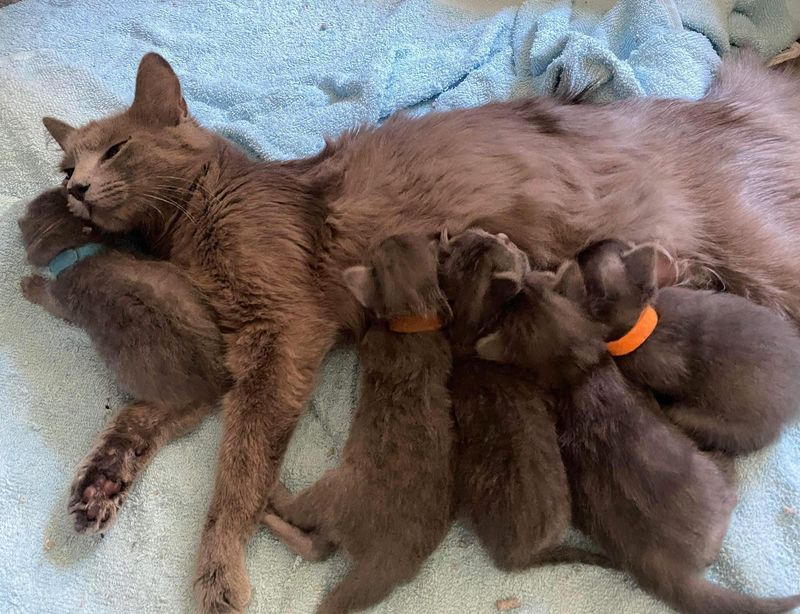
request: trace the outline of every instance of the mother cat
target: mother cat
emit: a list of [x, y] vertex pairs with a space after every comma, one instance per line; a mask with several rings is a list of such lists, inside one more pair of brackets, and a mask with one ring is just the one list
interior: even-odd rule
[[[70, 210], [109, 231], [139, 231], [155, 253], [181, 266], [215, 306], [226, 338], [227, 361], [235, 383], [223, 400], [224, 426], [216, 484], [200, 548], [194, 591], [203, 612], [241, 610], [249, 600], [250, 587], [245, 566], [245, 546], [276, 477], [283, 452], [311, 390], [316, 369], [341, 330], [360, 331], [362, 313], [342, 284], [341, 270], [362, 260], [367, 248], [391, 234], [434, 231], [444, 227], [456, 233], [472, 225], [503, 232], [529, 253], [535, 266], [552, 266], [592, 241], [617, 236], [639, 243], [655, 239], [680, 257], [683, 277], [698, 285], [720, 279], [728, 289], [778, 309], [800, 323], [800, 109], [800, 77], [789, 68], [771, 72], [746, 58], [725, 63], [707, 96], [699, 102], [640, 99], [598, 106], [571, 105], [548, 99], [521, 100], [415, 118], [394, 117], [379, 128], [363, 128], [332, 141], [315, 157], [287, 162], [252, 162], [225, 139], [202, 128], [189, 116], [177, 76], [162, 57], [148, 53], [140, 63], [133, 104], [126, 111], [76, 129], [46, 117], [47, 128], [63, 149]], [[166, 410], [153, 421], [171, 421]]]

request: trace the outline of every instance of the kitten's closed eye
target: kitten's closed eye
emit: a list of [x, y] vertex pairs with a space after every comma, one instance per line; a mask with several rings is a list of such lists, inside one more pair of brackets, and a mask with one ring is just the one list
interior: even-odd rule
[[110, 147], [104, 154], [102, 160], [105, 161], [110, 159], [117, 155], [121, 148], [127, 143], [129, 139], [120, 142]]

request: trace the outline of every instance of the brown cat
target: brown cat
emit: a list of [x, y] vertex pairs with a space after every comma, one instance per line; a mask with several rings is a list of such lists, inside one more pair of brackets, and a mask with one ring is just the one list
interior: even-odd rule
[[[351, 569], [319, 606], [318, 612], [333, 614], [366, 608], [381, 601], [398, 585], [411, 580], [448, 531], [453, 518], [453, 428], [447, 384], [452, 361], [450, 347], [442, 331], [434, 329], [450, 318], [450, 309], [437, 284], [437, 244], [422, 236], [398, 236], [385, 240], [371, 253], [367, 266], [355, 266], [344, 271], [345, 282], [359, 300], [375, 317], [358, 347], [362, 368], [361, 397], [344, 450], [342, 464], [295, 497], [277, 496], [272, 503], [280, 517], [299, 528], [316, 534], [317, 551], [331, 550], [318, 542], [325, 540], [343, 548], [354, 562]], [[418, 332], [398, 333], [393, 330], [397, 318], [434, 313], [441, 321]], [[282, 537], [282, 525], [267, 522]]]
[[140, 258], [114, 248], [113, 241], [68, 212], [66, 195], [61, 188], [43, 193], [29, 204], [25, 215], [19, 220], [28, 259], [32, 265], [50, 268], [54, 278], [28, 277], [21, 282], [24, 295], [50, 312], [83, 328], [122, 386], [138, 400], [121, 411], [100, 436], [93, 450], [85, 459], [71, 488], [69, 507], [78, 530], [104, 530], [112, 524], [133, 480], [166, 441], [197, 426], [229, 384], [223, 361], [223, 342], [210, 308], [175, 265]]
[[450, 302], [455, 317], [447, 331], [453, 347], [454, 361], [450, 387], [457, 434], [456, 500], [466, 524], [472, 528], [500, 568], [513, 570], [548, 563], [579, 562], [608, 565], [608, 560], [601, 555], [558, 544], [571, 521], [571, 499], [552, 414], [554, 396], [538, 386], [523, 369], [480, 359], [474, 353], [474, 346], [483, 328], [505, 300], [518, 293], [529, 268], [527, 257], [501, 234], [501, 239], [474, 228], [442, 242], [440, 282]]
[[477, 342], [479, 356], [529, 369], [542, 384], [558, 391], [557, 420], [562, 456], [570, 479], [576, 525], [600, 543], [613, 561], [634, 576], [642, 587], [680, 611], [695, 614], [749, 614], [787, 611], [800, 605], [800, 595], [785, 598], [763, 599], [739, 593], [704, 580], [704, 571], [717, 555], [736, 497], [725, 476], [709, 457], [699, 452], [687, 437], [659, 417], [657, 405], [650, 393], [627, 382], [618, 370], [603, 341], [604, 327], [590, 318], [579, 305], [563, 295], [571, 292], [565, 271], [577, 266], [573, 261], [557, 273], [531, 272], [522, 291], [503, 307], [491, 333]]
[[673, 267], [669, 256], [653, 245], [630, 246], [619, 241], [608, 240], [588, 247], [578, 257], [579, 268], [572, 268], [576, 284], [585, 285], [589, 314], [608, 325], [607, 340], [618, 339], [630, 331], [647, 305], [653, 305], [658, 316], [658, 323], [648, 339], [634, 351], [616, 358], [616, 363], [625, 376], [671, 399], [673, 403], [666, 406], [667, 415], [702, 446], [719, 449], [729, 453], [747, 453], [767, 445], [779, 435], [783, 426], [797, 416], [800, 393], [800, 337], [795, 326], [771, 310], [734, 295], [675, 287], [658, 290], [659, 281], [672, 279]]
[[680, 258], [682, 277], [700, 285], [719, 276], [729, 289], [800, 319], [800, 246], [793, 234], [800, 221], [800, 111], [794, 103], [800, 93], [800, 81], [790, 68], [769, 71], [746, 58], [724, 62], [707, 96], [699, 101], [637, 99], [602, 105], [565, 104], [545, 98], [512, 101], [414, 118], [397, 116], [377, 128], [363, 128], [332, 141], [315, 157], [287, 162], [254, 161], [189, 117], [177, 76], [160, 56], [148, 53], [140, 64], [133, 104], [123, 112], [75, 129], [58, 120], [46, 119], [47, 128], [63, 149], [72, 211], [109, 231], [140, 231], [151, 251], [183, 268], [195, 286], [210, 299], [226, 335], [226, 362], [235, 381], [223, 401], [224, 427], [216, 485], [200, 547], [195, 591], [203, 612], [242, 609], [251, 597], [244, 556], [246, 543], [276, 481], [277, 467], [313, 385], [313, 375], [342, 330], [361, 330], [364, 314], [341, 280], [343, 269], [362, 261], [369, 247], [397, 233], [429, 233], [445, 227], [456, 233], [474, 225], [505, 232], [541, 266], [553, 266], [591, 242], [618, 235], [637, 242], [657, 240]]

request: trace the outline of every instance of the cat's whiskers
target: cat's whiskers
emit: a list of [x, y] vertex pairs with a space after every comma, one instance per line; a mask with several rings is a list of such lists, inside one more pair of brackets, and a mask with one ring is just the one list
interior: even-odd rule
[[38, 232], [36, 238], [33, 242], [31, 246], [28, 250], [37, 249], [42, 243], [49, 235], [53, 231], [63, 225], [64, 221], [63, 219], [57, 219], [46, 227], [46, 228]]
[[[197, 221], [188, 211], [185, 207], [176, 201], [165, 197], [162, 195], [155, 194], [150, 192], [141, 192], [140, 195], [146, 198], [152, 199], [173, 207], [187, 217], [193, 224], [197, 225]], [[163, 213], [160, 209], [151, 203], [146, 203], [151, 207], [157, 209], [162, 216], [162, 219], [166, 222]]]

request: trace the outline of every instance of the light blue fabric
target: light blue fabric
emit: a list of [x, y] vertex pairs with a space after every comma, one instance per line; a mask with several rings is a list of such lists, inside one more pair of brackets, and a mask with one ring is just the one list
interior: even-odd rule
[[[598, 83], [590, 97], [601, 100], [641, 94], [700, 97], [712, 77], [720, 54], [734, 46], [755, 46], [766, 59], [800, 35], [800, 0], [530, 0], [519, 6], [502, 6], [515, 0], [376, 0], [184, 1], [31, 0], [0, 9], [0, 612], [192, 612], [190, 578], [213, 477], [220, 421], [212, 417], [199, 431], [166, 447], [131, 493], [117, 525], [102, 539], [74, 535], [65, 514], [67, 490], [73, 472], [97, 432], [124, 400], [82, 333], [23, 301], [17, 285], [27, 271], [15, 221], [27, 199], [56, 182], [57, 147], [47, 137], [39, 117], [52, 114], [76, 125], [129, 103], [136, 64], [143, 53], [155, 49], [172, 61], [181, 78], [190, 109], [204, 124], [222, 132], [261, 156], [288, 158], [316, 152], [325, 134], [336, 134], [361, 122], [375, 122], [404, 107], [416, 112], [480, 104], [494, 99]], [[492, 612], [497, 598], [519, 597], [526, 613], [666, 612], [619, 573], [579, 567], [549, 568], [507, 575], [493, 569], [471, 535], [457, 526], [415, 581], [399, 590], [377, 610], [383, 612]], [[800, 592], [800, 429], [793, 428], [774, 446], [740, 462], [741, 500], [712, 577], [731, 586], [760, 594]], [[306, 485], [338, 461], [356, 394], [357, 368], [352, 350], [338, 350], [329, 357], [313, 400], [289, 451], [283, 475], [292, 489]], [[247, 549], [254, 590], [252, 612], [308, 612], [346, 567], [341, 556], [317, 565], [298, 561], [263, 530]]]

